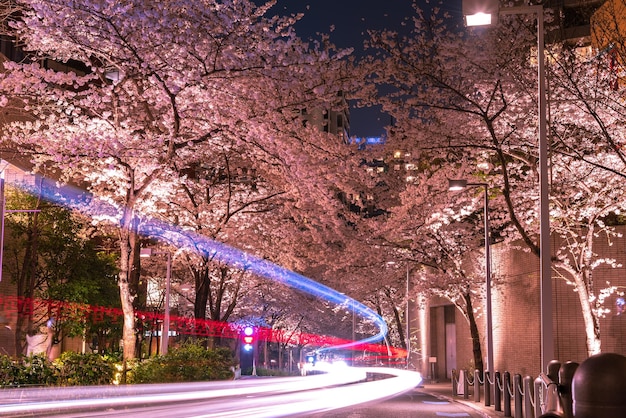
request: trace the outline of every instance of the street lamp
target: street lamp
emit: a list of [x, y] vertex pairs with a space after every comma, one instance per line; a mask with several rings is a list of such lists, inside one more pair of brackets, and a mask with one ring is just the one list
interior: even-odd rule
[[495, 373], [494, 366], [493, 333], [492, 314], [491, 279], [491, 265], [490, 244], [489, 221], [489, 210], [488, 183], [469, 183], [463, 179], [449, 180], [449, 190], [454, 191], [464, 190], [468, 187], [484, 187], [484, 230], [485, 252], [485, 274], [486, 296], [486, 316], [487, 358], [487, 371], [491, 373]]
[[140, 252], [140, 257], [145, 258], [157, 255], [167, 255], [166, 285], [164, 308], [164, 316], [162, 333], [161, 344], [161, 354], [166, 355], [168, 351], [170, 324], [170, 298], [171, 276], [171, 253], [168, 251], [156, 251], [152, 248], [143, 248]]
[[540, 225], [540, 275], [541, 361], [542, 369], [546, 370], [549, 362], [554, 358], [554, 349], [552, 319], [552, 294], [549, 209], [548, 166], [548, 146], [546, 130], [545, 60], [544, 53], [544, 21], [543, 6], [539, 5], [499, 8], [499, 0], [463, 0], [463, 11], [468, 26], [478, 25], [477, 19], [471, 19], [479, 13], [488, 14], [496, 19], [498, 15], [514, 15], [533, 14], [537, 15], [538, 75], [538, 133], [540, 189], [540, 209], [539, 213]]

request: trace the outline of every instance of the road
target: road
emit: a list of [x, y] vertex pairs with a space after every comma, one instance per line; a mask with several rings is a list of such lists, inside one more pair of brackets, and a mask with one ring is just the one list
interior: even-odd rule
[[344, 366], [318, 375], [301, 377], [275, 378], [181, 384], [141, 385], [23, 389], [7, 389], [0, 391], [0, 417], [103, 417], [190, 418], [238, 418], [247, 417], [259, 418], [292, 417], [350, 408], [377, 399], [389, 399], [412, 390], [420, 384], [421, 376], [416, 372], [382, 367], [366, 368]]
[[362, 405], [342, 410], [317, 414], [307, 415], [307, 418], [427, 418], [456, 417], [483, 418], [483, 415], [471, 408], [459, 403], [451, 402], [444, 400], [423, 392], [420, 388], [411, 391], [387, 400], [370, 404]]
[[402, 418], [460, 417], [481, 418], [481, 414], [468, 406], [431, 395], [419, 386], [422, 377], [417, 372], [380, 367], [373, 368], [345, 367], [326, 373], [301, 377], [275, 378], [251, 378], [233, 381], [169, 384], [23, 389], [0, 389], [0, 417], [51, 417], [76, 418], [95, 417], [198, 418], [256, 418], [295, 417], [318, 418]]

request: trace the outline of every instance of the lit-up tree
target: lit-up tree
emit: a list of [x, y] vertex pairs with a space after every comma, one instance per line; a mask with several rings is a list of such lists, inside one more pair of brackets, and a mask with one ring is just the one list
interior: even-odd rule
[[[263, 17], [273, 2], [259, 8], [247, 1], [120, 1], [112, 3], [106, 0], [52, 1], [25, 0], [3, 3], [8, 7], [20, 5], [20, 13], [8, 16], [6, 30], [30, 55], [26, 63], [6, 63], [0, 83], [5, 110], [14, 110], [21, 118], [4, 131], [4, 140], [18, 145], [21, 151], [30, 155], [35, 167], [56, 166], [61, 180], [86, 182], [93, 194], [115, 205], [115, 211], [99, 215], [119, 225], [120, 262], [119, 285], [124, 318], [124, 359], [135, 356], [134, 301], [139, 257], [138, 225], [141, 221], [139, 214], [152, 214], [156, 202], [172, 200], [172, 190], [164, 186], [189, 159], [198, 159], [232, 143], [255, 149], [255, 158], [280, 171], [286, 167], [296, 183], [307, 177], [313, 162], [301, 160], [295, 150], [317, 146], [298, 135], [302, 123], [292, 116], [294, 109], [319, 106], [334, 102], [343, 72], [342, 54], [329, 47], [301, 42], [290, 28], [296, 18]], [[314, 189], [314, 182], [308, 180], [309, 189]]]
[[[362, 90], [364, 103], [378, 103], [397, 120], [393, 130], [397, 146], [434, 158], [447, 167], [449, 178], [476, 178], [478, 182], [487, 182], [496, 194], [490, 212], [497, 218], [508, 218], [498, 233], [507, 242], [520, 239], [532, 253], [539, 255], [537, 206], [538, 196], [537, 155], [536, 64], [531, 58], [531, 48], [536, 41], [533, 22], [519, 16], [502, 18], [497, 28], [475, 32], [458, 26], [439, 9], [427, 15], [418, 9], [412, 36], [404, 38], [392, 32], [372, 33], [370, 43], [380, 53], [362, 62], [370, 81], [370, 88]], [[594, 282], [592, 272], [598, 265], [614, 261], [598, 258], [593, 249], [593, 236], [613, 236], [606, 219], [623, 211], [623, 188], [617, 186], [625, 172], [622, 152], [623, 130], [623, 94], [612, 89], [608, 78], [598, 71], [603, 66], [590, 55], [581, 56], [579, 51], [553, 45], [549, 48], [553, 59], [547, 59], [550, 84], [550, 116], [552, 185], [551, 198], [553, 232], [567, 239], [554, 255], [553, 270], [574, 285], [579, 296], [586, 329], [587, 349], [590, 355], [601, 350], [598, 317], [603, 311], [600, 296], [611, 290]], [[433, 189], [422, 198], [432, 198]]]

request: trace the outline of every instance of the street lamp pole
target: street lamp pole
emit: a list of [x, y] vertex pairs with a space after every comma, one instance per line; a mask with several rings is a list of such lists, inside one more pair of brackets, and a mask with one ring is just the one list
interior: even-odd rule
[[5, 215], [5, 189], [4, 168], [0, 173], [0, 282], [2, 281], [3, 269], [3, 256], [5, 225], [4, 217]]
[[494, 365], [493, 331], [492, 310], [492, 302], [491, 263], [489, 213], [489, 204], [488, 183], [468, 183], [467, 180], [449, 180], [449, 190], [462, 190], [471, 186], [484, 187], [484, 230], [485, 252], [485, 274], [486, 296], [486, 311], [487, 365], [487, 370], [490, 374], [495, 372]]
[[410, 278], [409, 271], [409, 263], [407, 260], [406, 269], [406, 319], [406, 348], [407, 352], [406, 361], [406, 369], [409, 370], [410, 354], [410, 346], [411, 342], [410, 329], [410, 320], [409, 289], [409, 282]]
[[166, 355], [168, 351], [169, 342], [170, 322], [170, 304], [171, 282], [171, 252], [167, 251], [166, 254], [167, 258], [166, 277], [166, 283], [165, 302], [164, 300], [165, 307], [163, 327], [162, 345], [161, 350], [162, 355]]
[[[468, 26], [470, 26], [470, 16], [485, 15], [492, 12], [502, 15], [512, 15], [535, 14], [537, 18], [538, 97], [538, 137], [539, 159], [540, 205], [539, 211], [540, 229], [540, 305], [541, 327], [541, 365], [543, 370], [547, 370], [548, 363], [554, 358], [554, 339], [552, 321], [553, 314], [552, 301], [551, 254], [549, 207], [548, 145], [547, 134], [546, 95], [544, 41], [544, 10], [542, 5], [510, 7], [500, 9], [498, 0], [491, 0], [490, 4], [468, 0], [463, 0], [463, 8], [466, 15]], [[474, 24], [490, 24], [492, 20], [480, 22]]]
[[167, 255], [166, 282], [164, 306], [164, 316], [161, 341], [161, 355], [166, 355], [168, 352], [170, 324], [170, 303], [171, 281], [171, 277], [172, 261], [171, 252], [167, 251], [162, 252], [153, 250], [152, 248], [145, 248], [140, 251], [140, 257], [149, 257], [155, 255]]

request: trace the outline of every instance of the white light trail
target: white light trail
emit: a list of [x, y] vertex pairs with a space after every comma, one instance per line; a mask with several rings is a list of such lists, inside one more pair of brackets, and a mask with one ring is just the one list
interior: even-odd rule
[[[49, 416], [61, 414], [65, 417], [125, 416], [157, 418], [168, 417], [226, 418], [231, 417], [279, 417], [333, 410], [389, 398], [413, 389], [422, 381], [418, 372], [388, 368], [361, 368], [341, 367], [338, 371], [319, 375], [300, 377], [239, 380], [235, 381], [182, 384], [140, 385], [75, 388], [13, 389], [0, 391], [0, 415], [4, 417]], [[390, 375], [388, 379], [365, 382], [367, 373]]]

